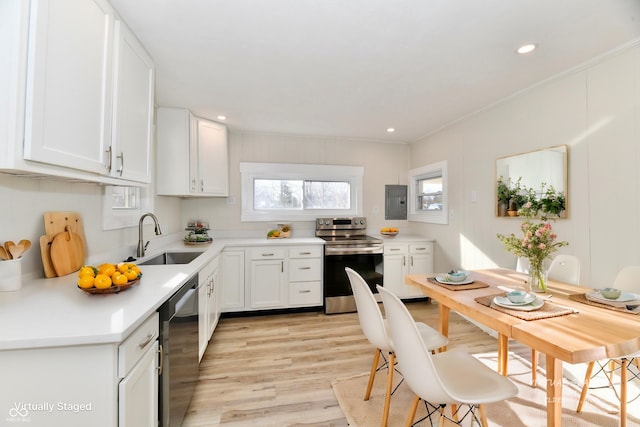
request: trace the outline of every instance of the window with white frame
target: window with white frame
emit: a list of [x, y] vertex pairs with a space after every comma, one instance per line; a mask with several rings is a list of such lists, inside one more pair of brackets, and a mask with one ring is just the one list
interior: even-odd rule
[[447, 170], [447, 161], [443, 161], [414, 169], [409, 171], [409, 205], [408, 220], [443, 224], [448, 224]]
[[142, 214], [153, 211], [153, 198], [149, 186], [138, 187], [120, 186], [103, 186], [103, 206], [102, 213], [103, 230], [107, 230], [131, 227], [138, 225], [138, 221]]
[[354, 166], [294, 164], [272, 163], [244, 163], [240, 163], [242, 203], [242, 221], [268, 221], [281, 220], [300, 221], [313, 220], [320, 216], [353, 216], [362, 215], [363, 167]]

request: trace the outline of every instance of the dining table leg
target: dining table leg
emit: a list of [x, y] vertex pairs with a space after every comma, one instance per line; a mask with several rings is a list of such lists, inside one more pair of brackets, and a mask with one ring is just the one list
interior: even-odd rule
[[499, 332], [498, 339], [498, 373], [504, 376], [508, 376], [508, 344], [509, 338], [505, 335]]
[[[446, 337], [448, 337], [449, 329], [449, 321], [450, 307], [444, 305], [444, 304], [440, 303], [439, 306], [440, 330], [441, 334]], [[446, 351], [446, 345], [439, 348], [438, 351], [442, 352]]]
[[562, 391], [563, 377], [562, 360], [558, 359], [549, 355], [546, 355], [547, 387], [547, 427], [557, 427], [561, 426], [562, 405]]

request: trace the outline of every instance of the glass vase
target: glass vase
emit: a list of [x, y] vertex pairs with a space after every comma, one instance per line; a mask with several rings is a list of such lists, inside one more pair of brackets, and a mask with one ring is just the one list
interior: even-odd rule
[[531, 292], [538, 292], [536, 293], [546, 292], [547, 286], [547, 269], [544, 261], [530, 260], [529, 275], [529, 287]]

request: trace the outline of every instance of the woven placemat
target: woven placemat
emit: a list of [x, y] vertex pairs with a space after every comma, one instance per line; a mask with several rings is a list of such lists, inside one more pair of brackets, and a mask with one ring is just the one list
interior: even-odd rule
[[493, 303], [493, 299], [497, 296], [504, 296], [506, 293], [500, 293], [476, 298], [475, 301], [481, 304], [496, 310], [523, 320], [529, 321], [561, 316], [574, 313], [574, 310], [569, 308], [554, 306], [546, 302], [543, 305], [540, 309], [532, 311], [527, 311], [515, 310], [501, 307]]
[[569, 295], [569, 299], [582, 303], [615, 311], [636, 315], [640, 314], [640, 311], [634, 311], [626, 309], [626, 307], [621, 307], [613, 306], [608, 304], [596, 302], [597, 301], [592, 301], [586, 298], [586, 294], [572, 294], [574, 295]]
[[434, 278], [428, 278], [428, 281], [432, 283], [447, 289], [455, 291], [466, 290], [477, 289], [489, 287], [489, 285], [483, 282], [473, 280], [473, 283], [462, 285], [454, 285], [444, 284], [439, 282]]

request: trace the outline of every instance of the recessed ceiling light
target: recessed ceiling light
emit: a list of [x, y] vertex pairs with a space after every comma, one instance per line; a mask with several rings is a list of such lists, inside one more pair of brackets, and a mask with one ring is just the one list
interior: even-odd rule
[[216, 119], [222, 120], [226, 120], [226, 116], [222, 115], [220, 115], [216, 117], [218, 118]]
[[526, 44], [521, 46], [515, 51], [519, 54], [525, 54], [529, 53], [533, 51], [537, 48], [537, 45], [535, 44]]
[[388, 134], [389, 133], [393, 133], [395, 130], [395, 129], [391, 127], [387, 129]]

